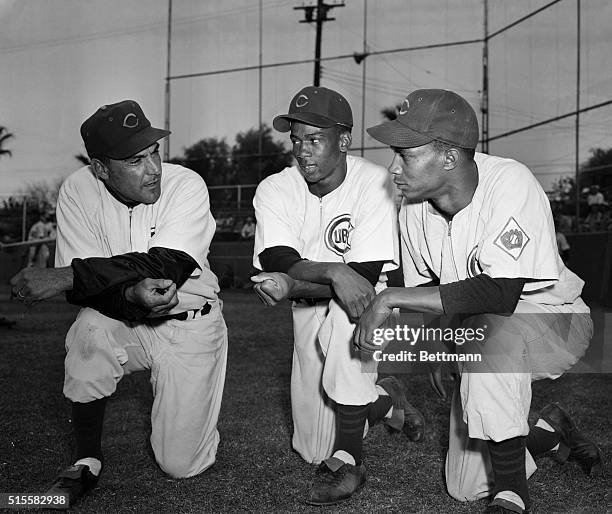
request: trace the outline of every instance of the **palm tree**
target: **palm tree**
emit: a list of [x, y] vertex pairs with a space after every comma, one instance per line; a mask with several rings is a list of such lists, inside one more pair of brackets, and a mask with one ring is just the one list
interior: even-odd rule
[[80, 163], [86, 166], [90, 164], [90, 160], [88, 156], [82, 153], [79, 153], [74, 156]]
[[397, 118], [397, 115], [400, 109], [401, 105], [402, 104], [398, 104], [392, 107], [387, 107], [383, 108], [380, 112], [381, 114], [386, 120], [391, 121]]
[[14, 137], [14, 135], [8, 132], [5, 126], [0, 126], [0, 157], [4, 155], [12, 156], [12, 152], [10, 150], [2, 148], [5, 142], [9, 139], [13, 137]]

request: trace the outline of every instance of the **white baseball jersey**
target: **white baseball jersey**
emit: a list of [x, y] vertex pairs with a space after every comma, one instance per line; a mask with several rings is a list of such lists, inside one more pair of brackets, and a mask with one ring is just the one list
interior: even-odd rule
[[347, 156], [347, 172], [344, 182], [335, 190], [320, 198], [312, 194], [297, 166], [288, 168], [267, 178], [258, 186], [254, 202], [257, 218], [257, 224], [253, 262], [255, 267], [262, 269], [258, 256], [264, 249], [276, 246], [288, 246], [293, 248], [304, 258], [315, 261], [330, 262], [352, 262], [385, 261], [381, 272], [389, 271], [398, 267], [397, 237], [392, 185], [385, 169], [362, 158]]
[[[493, 478], [485, 440], [500, 441], [529, 434], [527, 421], [531, 400], [531, 381], [540, 378], [556, 378], [572, 366], [585, 351], [592, 334], [589, 310], [580, 297], [583, 281], [565, 267], [558, 254], [554, 226], [548, 199], [536, 179], [527, 167], [513, 160], [477, 153], [475, 157], [479, 181], [471, 202], [448, 221], [428, 202], [402, 205], [399, 218], [401, 235], [404, 279], [406, 286], [416, 286], [438, 278], [441, 284], [456, 282], [484, 273], [493, 278], [528, 278], [513, 316], [479, 314], [462, 321], [462, 327], [474, 328], [487, 327], [487, 337], [482, 350], [492, 349], [493, 358], [489, 360], [490, 372], [469, 372], [469, 367], [460, 368], [461, 380], [456, 384], [452, 406], [445, 477], [448, 491], [454, 498], [464, 501], [490, 496]], [[527, 474], [535, 470], [534, 460], [527, 453]], [[511, 356], [518, 370], [506, 365], [502, 356]]]
[[[297, 167], [288, 168], [265, 179], [258, 187], [254, 201], [257, 223], [254, 250], [254, 266], [262, 269], [258, 256], [264, 249], [276, 246], [288, 246], [295, 249], [303, 258], [320, 262], [354, 262], [385, 261], [376, 290], [384, 289], [387, 271], [397, 268], [398, 259], [396, 213], [390, 176], [385, 169], [360, 158], [347, 155], [347, 175], [340, 186], [320, 199], [311, 193], [304, 178]], [[351, 341], [354, 325], [340, 306], [333, 300], [310, 306], [301, 303], [293, 305], [294, 350], [291, 383], [291, 400], [294, 426], [293, 447], [308, 462], [316, 463], [330, 456], [333, 449], [336, 427], [335, 414], [329, 398], [338, 403], [350, 405], [363, 405], [376, 400], [378, 395], [375, 385], [376, 374], [363, 372], [359, 356], [354, 353]], [[326, 395], [321, 393], [322, 386]]]
[[171, 314], [199, 308], [208, 300], [216, 300], [219, 289], [217, 279], [210, 269], [207, 258], [216, 225], [209, 208], [208, 193], [205, 183], [196, 173], [181, 166], [162, 163], [161, 196], [154, 204], [140, 204], [130, 209], [114, 198], [86, 166], [81, 168], [67, 178], [60, 191], [57, 207], [58, 232], [57, 237], [56, 266], [69, 266], [73, 258], [106, 257], [132, 252], [146, 252], [153, 247], [163, 247], [182, 251], [190, 255], [199, 265], [178, 291], [179, 304], [172, 310]]
[[64, 395], [72, 401], [84, 403], [112, 395], [124, 374], [149, 368], [154, 399], [151, 414], [151, 443], [157, 462], [164, 471], [174, 477], [188, 477], [200, 473], [214, 462], [219, 439], [217, 427], [226, 369], [227, 333], [217, 296], [218, 286], [216, 276], [210, 271], [207, 259], [210, 243], [215, 231], [215, 222], [210, 212], [207, 189], [202, 179], [192, 171], [180, 166], [163, 163], [160, 198], [152, 205], [139, 204], [131, 209], [115, 199], [95, 177], [89, 167], [82, 168], [67, 178], [60, 191], [57, 207], [58, 228], [56, 266], [69, 266], [73, 258], [106, 257], [133, 252], [146, 252], [154, 246], [184, 251], [199, 265], [178, 291], [179, 303], [170, 313], [177, 313], [200, 308], [207, 302], [212, 305], [209, 314], [189, 320], [170, 320], [154, 323], [128, 323], [110, 318], [91, 308], [82, 308], [66, 337]]
[[585, 312], [584, 302], [578, 301], [584, 282], [564, 266], [558, 254], [554, 226], [548, 198], [528, 167], [514, 160], [476, 153], [475, 159], [478, 169], [479, 182], [471, 202], [448, 222], [429, 202], [402, 205], [399, 217], [402, 245], [404, 279], [406, 286], [415, 286], [438, 278], [441, 284], [454, 282], [485, 273], [493, 278], [528, 278], [520, 299], [540, 305], [559, 305], [576, 304], [577, 312]]

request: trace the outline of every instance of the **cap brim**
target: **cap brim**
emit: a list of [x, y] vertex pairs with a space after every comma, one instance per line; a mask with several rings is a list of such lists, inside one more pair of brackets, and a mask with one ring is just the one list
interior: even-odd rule
[[433, 137], [422, 134], [411, 129], [396, 120], [392, 120], [366, 129], [367, 133], [375, 139], [383, 143], [392, 147], [403, 148], [409, 148], [421, 146], [429, 143], [435, 139]]
[[297, 121], [309, 125], [322, 128], [328, 128], [336, 125], [340, 125], [339, 123], [324, 116], [317, 114], [316, 113], [304, 113], [298, 113], [276, 116], [273, 121], [273, 127], [280, 132], [289, 132], [291, 129], [291, 121]]
[[130, 139], [124, 141], [111, 150], [107, 152], [107, 156], [113, 159], [125, 159], [137, 153], [170, 134], [172, 132], [152, 127], [148, 127], [133, 135]]

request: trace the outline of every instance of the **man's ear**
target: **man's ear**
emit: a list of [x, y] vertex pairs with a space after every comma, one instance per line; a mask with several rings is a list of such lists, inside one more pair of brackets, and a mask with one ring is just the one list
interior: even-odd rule
[[103, 181], [108, 180], [109, 176], [109, 170], [107, 166], [103, 162], [96, 158], [92, 158], [90, 164], [93, 171], [96, 177]]
[[352, 142], [352, 137], [350, 132], [348, 131], [343, 131], [340, 135], [339, 139], [340, 145], [340, 150], [345, 153], [348, 152]]
[[444, 151], [444, 169], [447, 171], [452, 171], [458, 166], [460, 157], [459, 150], [451, 147]]

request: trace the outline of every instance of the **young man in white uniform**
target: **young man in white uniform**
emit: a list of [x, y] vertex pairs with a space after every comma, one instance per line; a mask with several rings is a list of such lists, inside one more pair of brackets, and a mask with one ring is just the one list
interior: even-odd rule
[[219, 287], [206, 259], [216, 223], [210, 213], [207, 187], [197, 174], [180, 166], [161, 163], [158, 140], [169, 133], [152, 127], [137, 103], [128, 100], [99, 108], [81, 127], [81, 134], [92, 163], [69, 176], [61, 187], [57, 207], [58, 232], [55, 270], [24, 269], [12, 279], [13, 291], [26, 304], [66, 291], [69, 302], [84, 306], [66, 336], [66, 350], [64, 394], [71, 401], [76, 442], [76, 462], [61, 473], [50, 491], [68, 494], [71, 503], [97, 483], [103, 464], [101, 440], [105, 403], [125, 373], [150, 368], [153, 394], [151, 443], [158, 465], [172, 477], [191, 477], [213, 465], [219, 440], [217, 425], [226, 368], [227, 334], [217, 294]]
[[[559, 460], [576, 459], [588, 473], [602, 464], [596, 445], [580, 436], [568, 415], [554, 403], [543, 410], [536, 427], [530, 432], [527, 421], [531, 398], [531, 380], [558, 377], [584, 355], [593, 331], [588, 307], [580, 298], [583, 281], [565, 267], [558, 254], [552, 215], [547, 197], [529, 169], [515, 161], [473, 152], [478, 142], [478, 125], [475, 112], [461, 96], [446, 90], [416, 90], [405, 99], [397, 119], [368, 129], [369, 135], [391, 147], [396, 154], [389, 170], [404, 199], [399, 217], [405, 288], [390, 288], [379, 294], [362, 315], [354, 340], [364, 351], [378, 349], [372, 342], [372, 332], [396, 308], [457, 317], [451, 326], [485, 330], [485, 340], [451, 350], [459, 352], [481, 351], [486, 363], [481, 366], [465, 364], [460, 370], [461, 380], [453, 401], [446, 471], [447, 488], [452, 496], [463, 501], [492, 496], [491, 512], [524, 512], [530, 505], [526, 478], [536, 469], [531, 457], [554, 449]], [[434, 381], [438, 388], [442, 387], [438, 376]]]
[[[373, 423], [393, 411], [386, 424], [400, 431], [407, 417], [406, 430], [414, 441], [422, 436], [423, 418], [407, 402], [398, 382], [392, 378], [382, 380], [377, 387], [375, 373], [364, 373], [361, 360], [351, 341], [356, 321], [372, 297], [386, 286], [386, 272], [396, 268], [398, 262], [396, 213], [391, 184], [384, 168], [347, 154], [351, 142], [352, 112], [346, 99], [337, 92], [321, 87], [305, 87], [291, 101], [288, 114], [277, 116], [273, 124], [278, 131], [290, 133], [297, 164], [265, 179], [258, 187], [254, 201], [257, 223], [254, 251], [254, 266], [266, 272], [254, 277], [256, 290], [264, 302], [274, 304], [286, 297], [293, 299], [294, 348], [291, 388], [292, 411], [294, 424], [293, 446], [307, 462], [321, 463], [318, 477], [306, 502], [317, 505], [332, 504], [348, 498], [365, 483], [365, 468], [362, 463], [362, 441], [366, 420]], [[338, 413], [338, 437], [336, 431], [335, 409]]]

